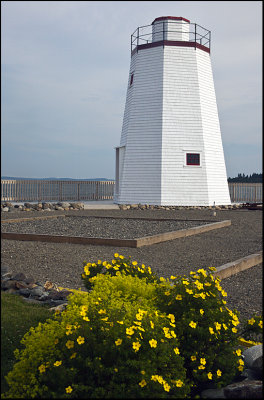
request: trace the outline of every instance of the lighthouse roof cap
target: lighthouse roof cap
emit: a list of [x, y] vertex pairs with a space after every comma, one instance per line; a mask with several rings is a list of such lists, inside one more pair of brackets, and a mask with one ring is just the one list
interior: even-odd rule
[[187, 19], [182, 17], [166, 16], [161, 16], [163, 17], [159, 17], [155, 19], [152, 23], [153, 24], [158, 21], [167, 20], [173, 20], [184, 21], [188, 23], [190, 23], [190, 20]]

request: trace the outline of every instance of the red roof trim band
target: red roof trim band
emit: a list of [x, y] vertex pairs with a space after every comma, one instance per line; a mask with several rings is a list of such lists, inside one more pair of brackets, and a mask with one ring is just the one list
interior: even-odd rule
[[152, 23], [153, 24], [157, 21], [168, 20], [168, 19], [172, 20], [176, 20], [183, 21], [190, 23], [190, 20], [186, 19], [187, 18], [179, 17], [168, 16], [164, 17], [159, 17], [155, 19]]
[[146, 44], [139, 45], [132, 51], [131, 56], [138, 50], [154, 47], [163, 46], [165, 45], [170, 46], [189, 47], [193, 47], [198, 48], [210, 54], [210, 49], [207, 47], [195, 42], [181, 41], [175, 41], [166, 40], [162, 41], [159, 41]]

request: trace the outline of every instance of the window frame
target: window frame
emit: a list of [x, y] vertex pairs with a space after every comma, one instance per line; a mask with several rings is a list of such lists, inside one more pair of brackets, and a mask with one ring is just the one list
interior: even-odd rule
[[[183, 150], [183, 167], [190, 168], [202, 168], [202, 150], [187, 150], [186, 148], [181, 150]], [[187, 154], [199, 154], [199, 165], [197, 164], [187, 164]]]

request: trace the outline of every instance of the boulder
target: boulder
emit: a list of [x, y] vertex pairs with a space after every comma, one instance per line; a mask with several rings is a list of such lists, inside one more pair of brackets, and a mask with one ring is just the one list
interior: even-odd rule
[[229, 385], [224, 388], [224, 394], [228, 400], [230, 398], [233, 399], [261, 399], [263, 398], [263, 394], [262, 390], [263, 388], [262, 381], [258, 380], [243, 380], [245, 381], [233, 383]]
[[243, 352], [245, 367], [262, 374], [263, 370], [263, 345], [261, 344], [259, 345], [253, 346], [247, 349]]

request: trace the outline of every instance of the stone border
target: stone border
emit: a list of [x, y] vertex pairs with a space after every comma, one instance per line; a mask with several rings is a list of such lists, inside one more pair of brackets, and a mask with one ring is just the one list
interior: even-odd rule
[[244, 257], [232, 262], [230, 262], [221, 266], [216, 268], [216, 270], [213, 275], [217, 276], [221, 279], [223, 279], [229, 277], [238, 273], [242, 271], [262, 263], [263, 259], [263, 252], [261, 251], [257, 253]]
[[131, 247], [135, 248], [159, 243], [183, 237], [194, 235], [216, 229], [222, 228], [231, 225], [231, 220], [223, 220], [225, 221], [216, 222], [191, 228], [154, 235], [131, 239], [100, 238], [92, 237], [69, 236], [38, 234], [29, 234], [5, 232], [1, 232], [1, 238], [9, 240], [34, 241], [39, 241], [61, 243], [87, 244], [123, 247]]

